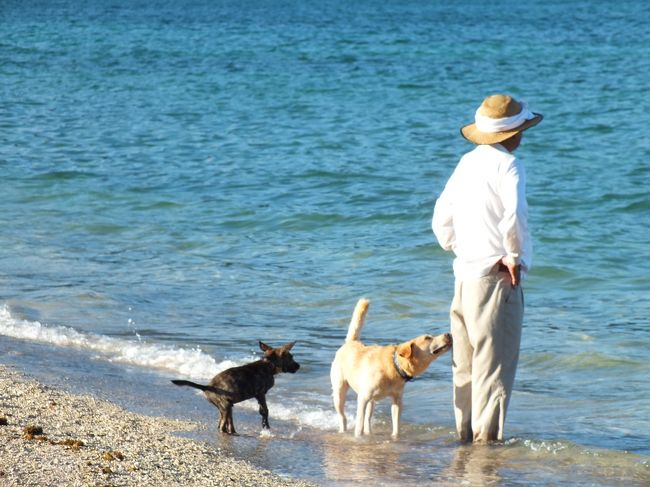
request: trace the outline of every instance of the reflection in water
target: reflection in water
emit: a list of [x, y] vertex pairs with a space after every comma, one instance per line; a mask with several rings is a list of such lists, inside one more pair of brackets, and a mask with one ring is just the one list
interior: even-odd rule
[[429, 442], [377, 439], [371, 438], [337, 437], [330, 434], [323, 443], [323, 462], [325, 469], [325, 475], [329, 482], [339, 485], [359, 485], [363, 483], [382, 485], [419, 486], [423, 484], [442, 486], [490, 486], [507, 485], [500, 473], [508, 464], [507, 448], [500, 446], [461, 445], [456, 442]]
[[461, 445], [455, 449], [452, 461], [442, 477], [462, 485], [477, 486], [499, 485], [502, 479], [499, 473], [505, 462], [502, 448], [498, 446], [478, 445]]
[[343, 484], [366, 481], [374, 483], [390, 482], [396, 478], [408, 478], [409, 474], [407, 463], [402, 461], [400, 449], [397, 443], [389, 440], [378, 440], [371, 438], [355, 438], [351, 436], [339, 436], [329, 435], [323, 443], [323, 462], [326, 478], [330, 481]]

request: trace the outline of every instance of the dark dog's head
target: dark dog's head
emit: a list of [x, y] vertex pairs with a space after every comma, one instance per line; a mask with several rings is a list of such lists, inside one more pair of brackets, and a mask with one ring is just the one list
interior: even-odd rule
[[294, 342], [289, 343], [277, 348], [273, 348], [260, 341], [259, 344], [260, 348], [264, 353], [264, 359], [274, 365], [276, 369], [276, 373], [285, 372], [294, 373], [301, 367], [298, 363], [294, 361], [293, 357], [290, 351], [296, 343]]

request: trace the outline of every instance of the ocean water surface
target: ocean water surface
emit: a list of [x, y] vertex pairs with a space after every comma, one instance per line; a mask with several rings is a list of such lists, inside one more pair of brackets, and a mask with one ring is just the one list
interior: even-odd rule
[[[649, 485], [650, 479], [650, 140], [643, 131], [649, 125], [650, 5], [645, 1], [485, 2], [364, 1], [123, 1], [8, 1], [0, 4], [0, 359], [42, 380], [111, 399], [143, 412], [192, 417], [206, 426], [196, 437], [279, 473], [308, 478], [325, 485], [394, 485]], [[467, 448], [454, 440], [449, 353], [406, 388], [403, 438], [391, 441], [389, 404], [378, 407], [376, 436], [360, 440], [338, 434], [330, 397], [329, 364], [343, 340], [356, 299], [365, 295], [372, 301], [362, 336], [369, 343], [395, 343], [422, 333], [446, 333], [453, 286], [450, 256], [438, 247], [429, 225], [434, 202], [458, 160], [471, 147], [458, 133], [486, 94], [510, 92], [546, 116], [542, 124], [527, 132], [517, 153], [526, 163], [534, 254], [533, 268], [525, 283], [526, 311], [520, 363], [503, 446]], [[223, 438], [215, 432], [215, 410], [201, 397], [171, 385], [168, 379], [183, 377], [203, 382], [222, 369], [259, 357], [258, 339], [274, 345], [295, 340], [294, 357], [303, 365], [296, 375], [280, 376], [268, 397], [273, 433], [262, 436], [254, 402], [234, 409], [240, 437]], [[354, 414], [354, 394], [348, 394], [349, 420]]]

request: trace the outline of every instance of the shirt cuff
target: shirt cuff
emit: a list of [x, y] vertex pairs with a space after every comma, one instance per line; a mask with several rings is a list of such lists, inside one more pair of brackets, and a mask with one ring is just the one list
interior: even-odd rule
[[513, 265], [515, 266], [521, 264], [521, 258], [512, 254], [508, 254], [507, 256], [503, 258], [504, 263]]

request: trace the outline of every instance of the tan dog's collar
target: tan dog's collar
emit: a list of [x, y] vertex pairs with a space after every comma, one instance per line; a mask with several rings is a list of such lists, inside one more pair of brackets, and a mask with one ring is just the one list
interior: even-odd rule
[[393, 355], [393, 363], [395, 368], [397, 372], [406, 382], [411, 381], [414, 377], [410, 375], [401, 368], [398, 362], [397, 355], [398, 357], [397, 351], [398, 350], [396, 350]]

